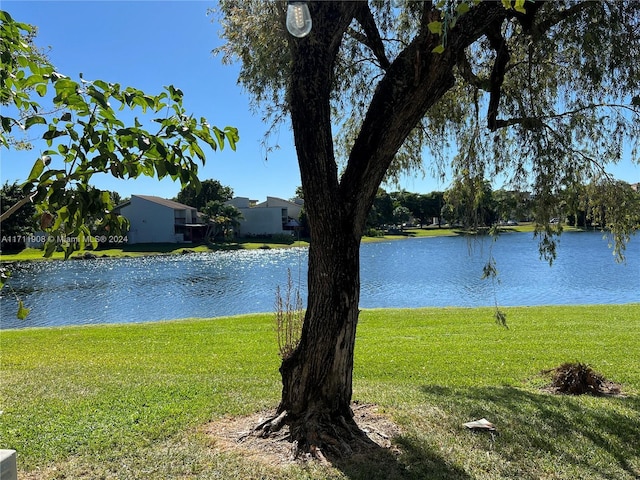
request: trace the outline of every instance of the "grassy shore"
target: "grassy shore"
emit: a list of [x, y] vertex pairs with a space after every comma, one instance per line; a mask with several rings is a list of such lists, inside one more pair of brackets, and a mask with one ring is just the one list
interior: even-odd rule
[[[112, 257], [135, 257], [151, 255], [172, 255], [190, 253], [198, 253], [215, 251], [265, 248], [272, 249], [294, 247], [308, 247], [308, 242], [301, 240], [290, 243], [270, 243], [243, 241], [239, 242], [230, 242], [210, 244], [190, 244], [160, 243], [127, 245], [117, 248], [107, 248], [95, 250], [81, 251], [72, 254], [71, 258], [81, 257], [87, 252], [94, 254], [99, 257], [103, 256]], [[41, 249], [27, 248], [19, 252], [4, 253], [0, 255], [0, 261], [5, 262], [28, 261], [46, 260]], [[50, 259], [59, 260], [64, 258], [63, 252], [55, 252]]]
[[[307, 247], [309, 244], [307, 239], [301, 239], [291, 243], [282, 243], [260, 242], [245, 240], [234, 242], [223, 242], [211, 244], [184, 244], [164, 243], [124, 245], [121, 247], [105, 248], [89, 252], [98, 256], [119, 257], [133, 257], [149, 255], [165, 255], [189, 253], [196, 253], [225, 250], [250, 249], [258, 249], [265, 248], [272, 249], [292, 247]], [[363, 237], [362, 242], [366, 243], [389, 240], [395, 240], [410, 237], [422, 237], [455, 236], [465, 233], [456, 229], [446, 228], [428, 227], [430, 228], [414, 228], [408, 229], [401, 234], [389, 234], [378, 237]], [[45, 260], [41, 249], [27, 248], [19, 252], [0, 253], [0, 262]], [[533, 226], [529, 224], [504, 228], [503, 232], [533, 232]], [[65, 254], [56, 251], [50, 259], [63, 259]], [[80, 257], [86, 252], [80, 251], [73, 254], [72, 257]]]
[[[508, 308], [509, 330], [492, 323], [492, 309], [460, 309], [365, 310], [361, 315], [355, 354], [354, 401], [376, 404], [403, 429], [392, 442], [401, 449], [400, 457], [382, 456], [378, 465], [342, 464], [326, 468], [316, 465], [277, 467], [222, 448], [201, 426], [220, 417], [246, 415], [276, 406], [280, 391], [277, 350], [272, 314], [137, 324], [12, 330], [0, 332], [2, 361], [0, 447], [17, 449], [21, 478], [224, 479], [354, 479], [359, 478], [522, 479], [635, 479], [640, 473], [640, 304], [615, 306]], [[556, 396], [539, 390], [547, 381], [538, 373], [567, 361], [582, 361], [623, 386], [626, 397]], [[498, 425], [498, 436], [467, 431], [461, 423], [484, 417]]]

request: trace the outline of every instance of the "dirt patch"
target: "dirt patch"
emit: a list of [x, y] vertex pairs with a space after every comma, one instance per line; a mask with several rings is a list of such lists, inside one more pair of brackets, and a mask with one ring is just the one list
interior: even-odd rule
[[[205, 425], [204, 432], [211, 437], [214, 442], [213, 448], [218, 451], [238, 453], [253, 460], [262, 462], [271, 466], [284, 466], [295, 463], [308, 461], [311, 457], [294, 458], [294, 450], [293, 445], [289, 440], [288, 428], [284, 427], [281, 431], [266, 438], [251, 434], [254, 428], [266, 419], [274, 416], [275, 411], [266, 411], [243, 417], [225, 417]], [[377, 406], [372, 404], [353, 404], [352, 408], [355, 420], [360, 428], [376, 445], [376, 449], [382, 448], [392, 453], [399, 453], [391, 443], [391, 439], [401, 433], [400, 428], [386, 416], [380, 413]], [[358, 452], [362, 455], [367, 452]]]

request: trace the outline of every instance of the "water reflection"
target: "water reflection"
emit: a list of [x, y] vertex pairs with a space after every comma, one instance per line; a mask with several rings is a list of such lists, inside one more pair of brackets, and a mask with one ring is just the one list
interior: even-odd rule
[[[300, 276], [302, 292], [306, 292], [307, 249], [294, 248], [281, 250], [243, 250], [186, 255], [57, 262], [29, 262], [14, 265], [11, 285], [32, 311], [26, 322], [15, 319], [16, 300], [7, 288], [0, 299], [1, 329], [31, 326], [149, 321], [191, 317], [208, 317], [273, 311], [276, 286], [286, 284], [287, 269], [291, 269], [294, 281]], [[551, 269], [538, 255], [536, 241], [528, 234], [503, 235], [496, 244], [488, 239], [472, 240], [456, 237], [409, 239], [362, 245], [361, 253], [362, 308], [440, 306], [471, 306], [492, 305], [495, 299], [501, 305], [625, 303], [640, 301], [640, 243], [635, 237], [627, 247], [627, 265], [616, 264], [606, 243], [598, 233], [566, 234], [561, 237], [558, 258]], [[492, 252], [499, 268], [499, 284], [481, 280], [482, 267]]]

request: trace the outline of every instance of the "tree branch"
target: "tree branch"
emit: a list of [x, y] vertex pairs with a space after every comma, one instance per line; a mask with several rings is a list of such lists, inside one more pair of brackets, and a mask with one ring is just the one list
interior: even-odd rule
[[32, 201], [32, 199], [36, 192], [32, 192], [17, 202], [12, 206], [5, 212], [0, 215], [0, 223], [6, 220], [12, 216], [16, 212], [21, 208], [28, 203]]
[[613, 108], [626, 110], [638, 114], [637, 110], [628, 105], [618, 104], [601, 103], [599, 104], [590, 104], [569, 111], [536, 117], [532, 116], [515, 117], [507, 120], [499, 119], [495, 119], [495, 129], [503, 128], [515, 125], [521, 125], [527, 129], [539, 129], [547, 124], [543, 123], [546, 120], [558, 119], [576, 114], [586, 110], [590, 110], [600, 108]]
[[554, 26], [572, 16], [577, 14], [588, 7], [589, 1], [585, 1], [574, 5], [564, 10], [556, 11], [548, 16], [541, 22], [532, 24], [531, 31], [534, 36], [539, 36], [545, 33]]
[[501, 29], [502, 19], [493, 23], [492, 27], [487, 30], [486, 35], [491, 47], [496, 52], [496, 56], [490, 78], [490, 98], [487, 115], [488, 126], [491, 131], [495, 131], [497, 128], [496, 122], [501, 94], [501, 88], [504, 81], [505, 71], [507, 65], [510, 59], [510, 53], [506, 42], [500, 30]]
[[455, 28], [449, 32], [447, 44], [443, 53], [434, 53], [433, 49], [441, 42], [441, 37], [430, 32], [427, 24], [440, 18], [439, 12], [424, 5], [421, 31], [394, 60], [384, 77], [377, 85], [358, 135], [353, 144], [346, 167], [340, 181], [340, 190], [344, 201], [357, 211], [356, 224], [363, 225], [379, 184], [383, 179], [391, 162], [413, 128], [425, 114], [455, 83], [453, 68], [457, 59], [467, 47], [484, 35], [491, 24], [496, 22], [500, 24], [507, 14], [506, 10], [500, 3], [483, 2], [472, 8], [472, 12], [461, 16]]
[[458, 58], [456, 64], [458, 71], [464, 80], [470, 84], [478, 89], [483, 91], [490, 92], [491, 88], [490, 81], [487, 79], [483, 79], [479, 77], [474, 73], [471, 65], [464, 51]]
[[380, 63], [381, 67], [386, 70], [390, 67], [390, 62], [386, 55], [383, 43], [372, 13], [367, 2], [361, 2], [355, 12], [355, 18], [365, 31], [365, 36], [350, 29], [349, 32], [352, 36], [371, 49]]

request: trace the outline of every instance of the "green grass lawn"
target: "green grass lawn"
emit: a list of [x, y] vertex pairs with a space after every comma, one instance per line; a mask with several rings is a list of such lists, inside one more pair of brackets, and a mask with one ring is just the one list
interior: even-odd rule
[[[16, 448], [21, 478], [56, 479], [100, 478], [137, 479], [353, 479], [400, 478], [423, 479], [636, 479], [640, 472], [640, 304], [617, 306], [507, 308], [509, 330], [494, 324], [491, 309], [461, 309], [363, 310], [359, 326], [354, 374], [354, 401], [376, 404], [403, 429], [393, 441], [401, 450], [399, 457], [383, 457], [378, 465], [342, 464], [327, 468], [313, 465], [274, 467], [219, 448], [200, 426], [224, 416], [246, 415], [276, 406], [280, 394], [279, 365], [272, 314], [153, 323], [12, 330], [1, 331], [0, 448]], [[539, 390], [546, 380], [538, 373], [567, 361], [582, 361], [623, 386], [626, 397], [556, 396]], [[498, 436], [467, 431], [461, 423], [484, 417], [497, 424]]]

